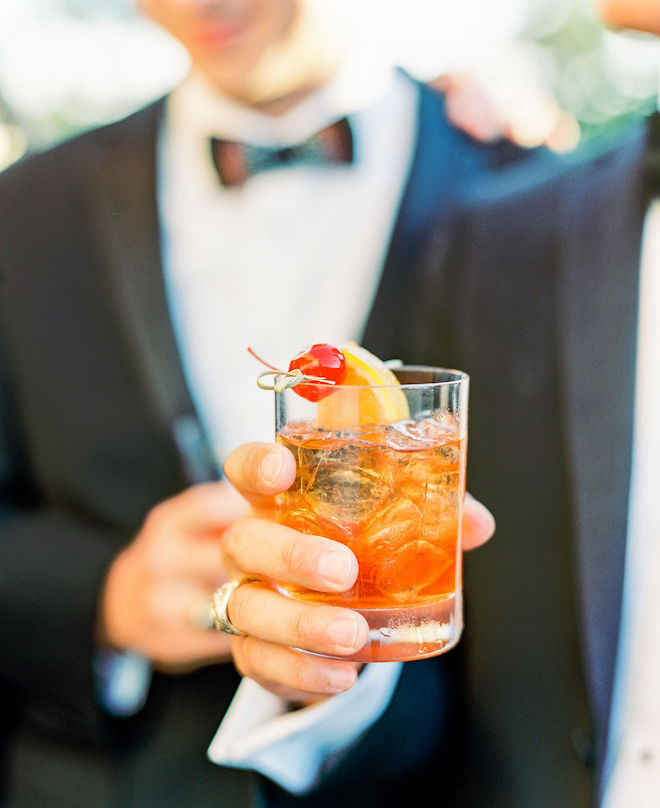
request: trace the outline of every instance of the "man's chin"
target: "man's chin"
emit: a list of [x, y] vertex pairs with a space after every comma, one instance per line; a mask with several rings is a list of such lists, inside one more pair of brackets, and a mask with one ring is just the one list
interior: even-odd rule
[[270, 45], [261, 55], [257, 62], [248, 68], [244, 64], [231, 75], [226, 72], [215, 71], [211, 59], [206, 66], [198, 65], [209, 80], [224, 92], [244, 104], [275, 111], [299, 100], [307, 94], [322, 85], [338, 71], [347, 48], [348, 32], [344, 26], [345, 20], [339, 13], [321, 15], [314, 4], [305, 4], [304, 10], [283, 39]]
[[244, 103], [268, 111], [277, 112], [284, 111], [321, 86], [332, 76], [337, 69], [337, 65], [328, 65], [323, 68], [316, 66], [312, 70], [309, 65], [287, 63], [277, 67], [273, 66], [267, 70], [260, 70], [251, 76], [249, 80], [242, 89], [240, 100]]

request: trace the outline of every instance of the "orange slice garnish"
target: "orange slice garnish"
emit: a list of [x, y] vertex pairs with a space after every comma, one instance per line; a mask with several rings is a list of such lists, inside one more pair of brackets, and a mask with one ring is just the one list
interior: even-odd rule
[[[395, 423], [410, 417], [407, 399], [395, 375], [383, 361], [356, 343], [351, 342], [341, 346], [346, 362], [346, 375], [340, 387], [333, 391], [318, 403], [317, 414], [318, 425], [324, 429], [335, 430], [350, 429], [359, 426]], [[359, 385], [359, 390], [349, 389]]]

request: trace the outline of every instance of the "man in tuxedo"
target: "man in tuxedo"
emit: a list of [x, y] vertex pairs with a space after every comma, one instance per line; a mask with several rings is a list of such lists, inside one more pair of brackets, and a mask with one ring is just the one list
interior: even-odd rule
[[[530, 172], [524, 164], [505, 173], [438, 228], [428, 248], [427, 269], [418, 276], [428, 307], [434, 309], [436, 329], [412, 332], [408, 353], [431, 360], [440, 346], [444, 360], [471, 373], [469, 478], [472, 491], [492, 508], [498, 524], [498, 540], [465, 559], [466, 633], [452, 662], [460, 663], [462, 694], [456, 734], [461, 740], [453, 805], [522, 808], [656, 806], [660, 789], [660, 704], [658, 697], [660, 630], [657, 578], [660, 519], [658, 510], [660, 337], [657, 332], [660, 213], [657, 200], [659, 118], [657, 114], [616, 136], [590, 145], [560, 165]], [[653, 0], [613, 0], [600, 4], [605, 23], [660, 33], [660, 6]]]
[[[203, 628], [197, 615], [217, 587], [242, 573], [291, 580], [325, 591], [345, 590], [356, 577], [355, 558], [345, 547], [289, 531], [247, 514], [247, 502], [258, 506], [291, 483], [292, 457], [269, 441], [271, 400], [254, 386], [257, 369], [244, 349], [251, 343], [279, 364], [308, 342], [357, 338], [378, 354], [416, 360], [414, 334], [438, 322], [419, 319], [426, 292], [406, 301], [417, 276], [416, 256], [427, 233], [520, 152], [508, 145], [484, 146], [448, 125], [442, 97], [351, 46], [336, 3], [299, 0], [143, 0], [144, 9], [182, 41], [191, 53], [192, 74], [167, 97], [128, 118], [21, 161], [0, 177], [0, 487], [3, 519], [0, 546], [0, 681], [7, 710], [7, 806], [92, 806], [393, 805], [410, 796], [434, 796], [453, 701], [448, 698], [450, 667], [444, 660], [357, 668], [352, 662], [301, 653], [298, 649], [348, 655], [365, 641], [365, 621], [348, 609], [312, 609], [250, 583], [232, 593], [227, 613], [239, 637]], [[467, 500], [465, 548], [482, 543], [492, 531], [492, 518], [477, 502]]]

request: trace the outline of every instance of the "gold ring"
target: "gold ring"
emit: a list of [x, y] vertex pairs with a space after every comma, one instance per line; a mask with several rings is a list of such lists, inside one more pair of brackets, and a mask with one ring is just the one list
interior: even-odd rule
[[248, 583], [247, 579], [240, 580], [236, 579], [227, 582], [217, 589], [212, 596], [211, 603], [211, 609], [213, 616], [215, 629], [224, 633], [235, 636], [242, 636], [241, 632], [237, 630], [228, 617], [228, 603], [231, 596], [235, 589], [243, 583]]

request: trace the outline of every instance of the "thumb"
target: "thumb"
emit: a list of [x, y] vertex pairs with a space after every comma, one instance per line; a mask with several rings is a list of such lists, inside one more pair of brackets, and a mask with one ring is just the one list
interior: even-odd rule
[[230, 454], [225, 463], [224, 470], [228, 479], [241, 495], [255, 506], [266, 506], [273, 495], [286, 490], [292, 485], [296, 475], [296, 460], [289, 450], [277, 443], [254, 443], [242, 444]]

